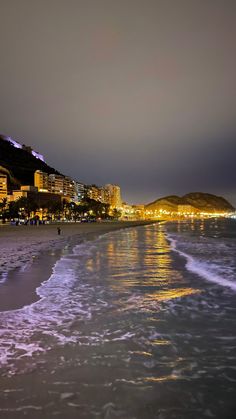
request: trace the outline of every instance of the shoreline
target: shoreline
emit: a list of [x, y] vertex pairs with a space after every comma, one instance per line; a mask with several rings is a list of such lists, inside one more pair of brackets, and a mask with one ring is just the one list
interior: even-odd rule
[[[149, 221], [126, 221], [124, 222], [78, 223], [45, 225], [35, 226], [1, 226], [0, 231], [0, 249], [1, 253], [0, 274], [0, 311], [5, 311], [16, 310], [39, 300], [41, 298], [36, 294], [36, 289], [51, 276], [55, 264], [73, 245], [92, 240], [101, 235], [114, 231], [120, 230], [124, 228], [129, 228], [154, 224]], [[61, 235], [56, 234], [58, 225], [61, 229]]]

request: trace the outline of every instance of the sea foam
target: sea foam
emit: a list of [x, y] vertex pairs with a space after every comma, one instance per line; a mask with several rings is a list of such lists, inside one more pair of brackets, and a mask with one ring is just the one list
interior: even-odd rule
[[[172, 250], [176, 252], [187, 260], [186, 267], [189, 271], [194, 273], [198, 275], [208, 281], [216, 283], [222, 286], [231, 288], [234, 291], [236, 291], [236, 283], [223, 277], [222, 275], [217, 274], [216, 269], [216, 265], [212, 263], [199, 261], [198, 259], [183, 251], [178, 249], [178, 240], [174, 238], [169, 234], [167, 234], [167, 238], [171, 245]], [[218, 268], [221, 272], [224, 268], [224, 267], [218, 264]]]

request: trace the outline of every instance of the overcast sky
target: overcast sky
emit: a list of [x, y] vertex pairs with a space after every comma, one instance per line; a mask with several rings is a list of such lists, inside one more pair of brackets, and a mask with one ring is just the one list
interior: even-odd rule
[[223, 195], [236, 204], [236, 0], [0, 0], [0, 54], [0, 133], [9, 135], [43, 153], [48, 163], [62, 172], [86, 183], [118, 183], [121, 187], [123, 199], [130, 203], [149, 202], [164, 195], [201, 191]]

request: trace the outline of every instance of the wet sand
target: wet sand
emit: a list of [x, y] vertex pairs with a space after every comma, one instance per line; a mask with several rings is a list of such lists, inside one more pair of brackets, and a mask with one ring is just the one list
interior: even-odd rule
[[[102, 234], [121, 229], [144, 225], [153, 223], [154, 222], [135, 221], [133, 222], [111, 222], [89, 223], [67, 223], [33, 226], [26, 226], [22, 225], [18, 226], [0, 226], [0, 311], [12, 310], [20, 308], [26, 305], [30, 304], [38, 299], [36, 289], [41, 283], [49, 278], [52, 272], [52, 269], [57, 260], [74, 244], [93, 239]], [[57, 234], [57, 227], [61, 227], [61, 235]]]

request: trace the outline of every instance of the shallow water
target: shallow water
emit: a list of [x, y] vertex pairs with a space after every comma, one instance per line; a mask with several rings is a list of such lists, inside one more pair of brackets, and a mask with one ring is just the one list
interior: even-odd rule
[[40, 300], [19, 310], [0, 313], [1, 328], [0, 343], [2, 369], [0, 411], [5, 418], [45, 418], [58, 417], [79, 418], [168, 419], [235, 418], [236, 360], [235, 297], [234, 282], [236, 241], [235, 224], [227, 221], [210, 221], [202, 223], [163, 224], [122, 230], [102, 236], [96, 240], [78, 245], [66, 252], [56, 264], [52, 276], [37, 289]]

